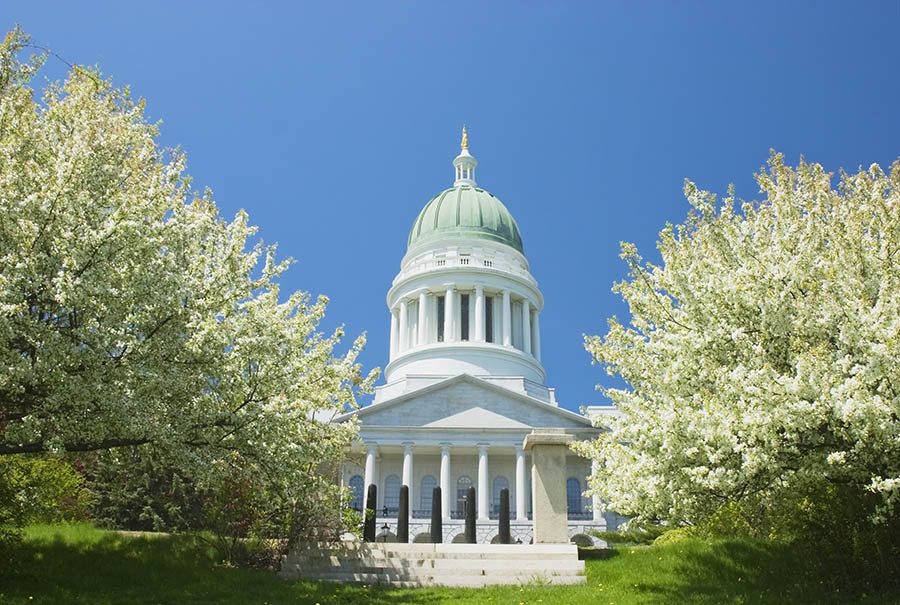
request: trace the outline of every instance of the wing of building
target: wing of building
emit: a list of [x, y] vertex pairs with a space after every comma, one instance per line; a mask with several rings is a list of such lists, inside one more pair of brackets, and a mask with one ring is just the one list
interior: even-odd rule
[[[433, 487], [441, 486], [445, 542], [463, 535], [464, 496], [470, 485], [476, 487], [479, 542], [490, 542], [497, 534], [497, 516], [501, 489], [509, 488], [513, 538], [528, 543], [531, 538], [531, 488], [530, 455], [523, 450], [523, 438], [535, 428], [562, 428], [583, 440], [597, 434], [589, 419], [558, 406], [553, 389], [546, 386], [541, 357], [540, 320], [544, 299], [527, 261], [520, 231], [511, 213], [499, 199], [475, 183], [476, 160], [469, 152], [465, 130], [461, 152], [453, 161], [456, 181], [425, 204], [412, 226], [401, 268], [386, 296], [390, 317], [390, 360], [385, 370], [386, 384], [378, 387], [373, 403], [343, 418], [358, 417], [360, 428], [357, 462], [345, 466], [342, 480], [354, 490], [354, 507], [363, 508], [364, 485], [378, 485], [378, 527], [384, 537], [392, 537], [401, 484], [410, 486], [410, 538], [427, 542]], [[597, 502], [583, 496], [592, 464], [572, 454], [567, 461], [567, 496], [570, 536], [585, 545], [592, 540], [586, 534], [587, 528], [606, 529], [617, 522], [615, 515], [601, 513]]]

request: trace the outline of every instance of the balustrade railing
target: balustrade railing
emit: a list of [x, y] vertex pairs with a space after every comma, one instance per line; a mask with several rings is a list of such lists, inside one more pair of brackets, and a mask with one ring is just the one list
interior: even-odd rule
[[[569, 511], [567, 514], [567, 520], [593, 520], [593, 511]], [[383, 507], [377, 511], [377, 519], [386, 518], [384, 519], [396, 518], [398, 514], [398, 507]], [[426, 509], [415, 509], [411, 511], [411, 518], [416, 519], [430, 519], [431, 515], [431, 511]], [[450, 519], [465, 519], [465, 513], [461, 510], [454, 510], [450, 512]], [[494, 520], [499, 519], [499, 509], [492, 508], [489, 513], [489, 519]], [[510, 519], [515, 521], [517, 517], [516, 509], [510, 509]], [[527, 520], [532, 520], [534, 515], [530, 511], [527, 515]], [[361, 510], [354, 508], [357, 513], [362, 514]]]
[[593, 511], [569, 511], [568, 514], [568, 520], [593, 520]]

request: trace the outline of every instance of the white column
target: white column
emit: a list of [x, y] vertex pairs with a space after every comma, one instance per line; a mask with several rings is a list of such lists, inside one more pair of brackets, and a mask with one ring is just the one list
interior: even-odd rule
[[478, 520], [483, 521], [489, 520], [489, 504], [490, 498], [488, 468], [488, 445], [484, 444], [478, 444], [478, 451], [479, 455], [478, 462], [478, 475], [477, 514]]
[[[601, 502], [599, 494], [594, 493], [592, 496], [592, 501], [593, 519], [596, 523], [603, 520], [601, 508]], [[596, 460], [592, 460], [591, 467], [591, 474], [594, 475], [598, 472], [599, 466], [598, 462]]]
[[524, 449], [520, 444], [516, 448], [516, 483], [515, 487], [516, 491], [516, 520], [520, 521], [527, 520], [527, 515], [526, 494], [527, 490], [526, 481], [526, 469]]
[[[411, 492], [412, 491], [413, 469], [413, 443], [408, 442], [403, 444], [404, 448], [404, 452], [402, 470], [402, 484], [408, 486]], [[410, 492], [410, 499], [412, 500], [412, 495]]]
[[398, 343], [399, 327], [398, 322], [399, 318], [397, 309], [391, 309], [391, 320], [390, 343], [390, 359], [392, 360], [396, 357], [398, 350]]
[[454, 331], [455, 323], [454, 319], [455, 309], [455, 290], [451, 287], [445, 291], [444, 336], [444, 342], [452, 342], [457, 340]]
[[425, 292], [420, 292], [418, 300], [417, 345], [425, 345], [427, 341], [427, 298]]
[[[377, 444], [368, 444], [368, 448], [367, 453], [364, 474], [364, 487], [363, 496], [364, 500], [368, 497], [368, 486], [376, 482], [375, 472], [377, 449]], [[364, 503], [364, 507], [368, 504]]]
[[406, 300], [401, 300], [399, 310], [398, 348], [401, 353], [409, 347], [410, 341], [408, 331], [408, 306]]
[[430, 291], [427, 296], [428, 306], [427, 305], [428, 325], [427, 343], [437, 343], [437, 296]]
[[450, 475], [451, 471], [450, 462], [450, 444], [441, 444], [441, 454], [440, 477], [442, 515], [445, 519], [449, 519], [451, 515], [451, 494]]
[[502, 312], [503, 335], [502, 342], [503, 346], [511, 346], [512, 341], [511, 336], [511, 321], [512, 317], [510, 295], [509, 290], [503, 290], [502, 295], [502, 299], [503, 303]]
[[531, 320], [530, 304], [528, 300], [523, 299], [522, 304], [522, 319], [523, 351], [527, 354], [531, 354]]
[[483, 286], [478, 285], [475, 289], [475, 307], [474, 314], [475, 320], [474, 324], [475, 328], [475, 336], [473, 340], [477, 342], [485, 342], [485, 300]]
[[541, 361], [540, 337], [539, 314], [536, 310], [533, 315], [532, 326], [533, 333], [532, 342], [532, 353], [537, 361]]

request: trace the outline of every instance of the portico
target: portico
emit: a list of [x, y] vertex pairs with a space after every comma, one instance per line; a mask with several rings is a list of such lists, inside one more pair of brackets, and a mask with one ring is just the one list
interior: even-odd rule
[[[446, 442], [438, 445], [418, 445], [406, 442], [400, 445], [369, 443], [365, 445], [366, 459], [362, 484], [379, 484], [379, 499], [375, 507], [382, 512], [386, 505], [390, 514], [395, 512], [390, 496], [385, 500], [384, 484], [389, 476], [395, 475], [399, 460], [401, 484], [410, 486], [413, 517], [428, 518], [431, 506], [426, 506], [434, 486], [441, 486], [443, 499], [442, 508], [446, 520], [461, 518], [463, 513], [462, 494], [470, 484], [476, 486], [478, 495], [478, 519], [484, 521], [496, 518], [498, 513], [496, 498], [501, 488], [509, 488], [511, 496], [511, 515], [514, 520], [527, 520], [530, 509], [530, 481], [526, 480], [529, 470], [529, 462], [521, 445], [493, 445], [485, 443], [472, 445], [454, 445]], [[355, 474], [346, 479], [350, 484]], [[360, 509], [366, 502], [359, 500]], [[573, 461], [573, 470], [578, 464]]]
[[[461, 532], [466, 489], [476, 487], [479, 531], [488, 539], [496, 534], [500, 489], [509, 488], [513, 534], [524, 541], [530, 540], [532, 504], [531, 458], [522, 445], [524, 437], [534, 428], [543, 425], [560, 426], [587, 439], [594, 431], [581, 416], [515, 392], [477, 377], [460, 375], [358, 412], [364, 440], [356, 445], [354, 459], [345, 466], [343, 480], [353, 491], [352, 507], [361, 510], [365, 507], [365, 485], [375, 484], [378, 488], [375, 506], [379, 528], [386, 523], [392, 528], [396, 520], [400, 484], [410, 488], [411, 538], [427, 532], [434, 486], [440, 486], [446, 540], [450, 541]], [[588, 527], [605, 527], [609, 525], [596, 499], [583, 496], [592, 467], [590, 462], [571, 453], [566, 460], [566, 496], [569, 522], [574, 535], [584, 534]]]

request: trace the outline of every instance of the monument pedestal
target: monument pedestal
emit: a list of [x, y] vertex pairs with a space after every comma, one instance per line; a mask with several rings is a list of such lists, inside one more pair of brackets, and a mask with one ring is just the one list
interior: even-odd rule
[[538, 544], [565, 544], [569, 542], [568, 530], [566, 490], [566, 459], [569, 444], [575, 439], [563, 429], [538, 429], [527, 435], [524, 441], [524, 449], [531, 452], [532, 458], [533, 535], [533, 543]]

